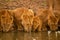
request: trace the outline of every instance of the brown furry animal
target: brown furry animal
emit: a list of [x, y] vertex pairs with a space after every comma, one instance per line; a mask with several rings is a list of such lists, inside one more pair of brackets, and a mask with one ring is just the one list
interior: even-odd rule
[[35, 30], [39, 31], [43, 31], [41, 30], [42, 28], [42, 20], [38, 17], [40, 16], [34, 16], [33, 25], [33, 31], [37, 31]]
[[57, 23], [59, 28], [60, 26], [60, 11], [56, 10], [54, 10], [54, 14], [58, 21]]
[[[41, 9], [38, 11], [38, 15], [40, 18], [41, 21], [42, 19], [42, 31], [46, 31], [48, 29], [46, 28], [47, 22], [48, 13], [47, 9]], [[41, 11], [41, 12], [40, 13], [40, 11]]]
[[14, 19], [14, 23], [17, 29], [17, 30], [22, 31], [23, 30], [22, 23], [21, 24], [22, 20], [21, 17], [24, 11], [25, 10], [27, 9], [23, 7], [21, 8], [17, 8], [11, 11], [12, 12], [13, 12]]
[[26, 9], [28, 10], [24, 10], [22, 17], [22, 24], [24, 27], [24, 31], [30, 32], [32, 29], [33, 22], [34, 14], [33, 10], [31, 9]]
[[4, 9], [0, 11], [2, 12], [0, 13], [1, 17], [1, 25], [4, 32], [8, 32], [9, 30], [13, 30], [13, 15], [12, 17], [11, 12], [7, 11], [9, 10]]
[[18, 31], [19, 30], [29, 31], [29, 27], [32, 26], [33, 18], [34, 14], [32, 10], [30, 9], [28, 9], [23, 7], [21, 8], [15, 8], [17, 9], [13, 10], [14, 16], [14, 21], [16, 25], [18, 27]]
[[[56, 17], [53, 10], [53, 0], [48, 0], [48, 6], [49, 4], [48, 13], [49, 11], [48, 18], [48, 24], [50, 28], [50, 30], [54, 31], [58, 29], [58, 20], [60, 19], [56, 18]], [[57, 0], [55, 0], [55, 1], [56, 1]]]
[[49, 9], [48, 21], [48, 24], [50, 28], [50, 30], [54, 31], [58, 29], [58, 20], [59, 20], [55, 14], [54, 14], [53, 10]]
[[2, 31], [1, 22], [1, 9], [0, 12], [0, 31]]

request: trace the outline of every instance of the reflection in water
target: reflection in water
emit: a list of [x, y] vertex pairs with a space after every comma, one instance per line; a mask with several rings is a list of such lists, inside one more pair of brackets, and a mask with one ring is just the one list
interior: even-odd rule
[[4, 33], [0, 32], [0, 40], [60, 40], [60, 32], [33, 32], [30, 34], [31, 33], [19, 32], [12, 32]]
[[3, 35], [1, 31], [0, 33], [0, 40], [2, 40], [2, 35]]
[[2, 38], [2, 40], [13, 40], [14, 34], [15, 33], [3, 33]]
[[22, 32], [17, 32], [17, 34], [16, 39], [19, 40], [24, 40], [24, 33]]
[[60, 40], [60, 32], [58, 32], [57, 35], [57, 40]]
[[57, 33], [56, 32], [52, 32], [47, 36], [49, 36], [49, 40], [57, 40]]

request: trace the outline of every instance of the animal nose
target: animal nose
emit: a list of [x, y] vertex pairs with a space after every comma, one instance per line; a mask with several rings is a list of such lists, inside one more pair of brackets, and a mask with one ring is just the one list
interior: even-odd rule
[[3, 28], [3, 32], [8, 32], [10, 30], [4, 29]]

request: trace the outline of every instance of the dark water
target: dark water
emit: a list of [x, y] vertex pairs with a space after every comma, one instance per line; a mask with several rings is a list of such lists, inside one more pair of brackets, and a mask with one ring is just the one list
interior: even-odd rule
[[4, 33], [0, 32], [0, 40], [60, 40], [60, 31], [56, 32], [52, 32], [48, 31], [49, 32], [34, 32], [30, 33], [22, 32], [12, 32]]

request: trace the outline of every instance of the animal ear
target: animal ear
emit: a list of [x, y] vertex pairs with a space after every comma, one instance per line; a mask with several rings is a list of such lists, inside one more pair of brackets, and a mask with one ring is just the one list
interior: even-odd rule
[[34, 13], [32, 9], [29, 9], [30, 12]]
[[6, 10], [1, 10], [1, 14], [4, 15], [6, 12]]
[[14, 12], [11, 11], [13, 10], [8, 10], [9, 15], [12, 16], [13, 16]]

